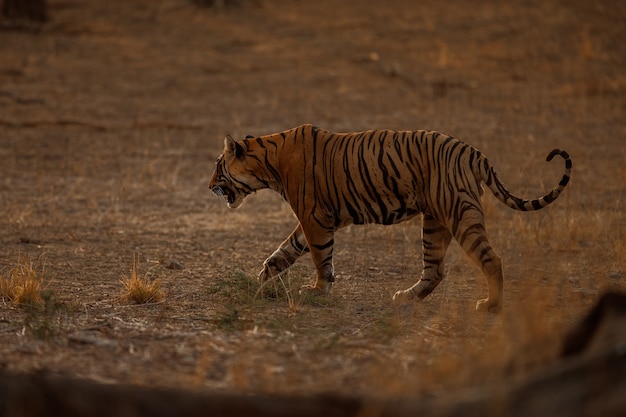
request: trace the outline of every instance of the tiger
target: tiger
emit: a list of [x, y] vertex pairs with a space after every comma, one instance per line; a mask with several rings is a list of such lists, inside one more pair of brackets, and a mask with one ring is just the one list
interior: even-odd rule
[[427, 297], [443, 279], [445, 254], [452, 237], [481, 270], [487, 281], [488, 297], [477, 301], [476, 311], [500, 312], [503, 304], [503, 281], [502, 262], [488, 241], [481, 198], [484, 183], [498, 200], [514, 210], [531, 211], [542, 209], [558, 198], [569, 182], [572, 168], [571, 158], [565, 150], [554, 149], [546, 156], [548, 162], [558, 155], [565, 161], [565, 171], [560, 181], [549, 193], [532, 200], [516, 197], [505, 187], [488, 160], [480, 151], [456, 138], [436, 131], [421, 130], [409, 131], [379, 130], [345, 133], [334, 133], [310, 124], [305, 124], [282, 132], [258, 137], [249, 136], [239, 141], [227, 136], [209, 183], [210, 190], [219, 197], [223, 198], [231, 209], [239, 207], [247, 196], [261, 189], [269, 189], [279, 193], [289, 205], [299, 222], [295, 229], [263, 263], [258, 279], [263, 282], [284, 272], [305, 253], [310, 253], [316, 270], [315, 282], [303, 286], [302, 290], [321, 295], [329, 294], [335, 280], [333, 260], [334, 235], [337, 230], [352, 224], [396, 224], [422, 214], [422, 272], [417, 282], [408, 289], [396, 291], [392, 301], [404, 304]]

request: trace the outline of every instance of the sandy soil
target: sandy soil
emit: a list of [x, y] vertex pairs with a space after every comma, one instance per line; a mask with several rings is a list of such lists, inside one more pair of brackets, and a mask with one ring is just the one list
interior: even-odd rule
[[[230, 8], [200, 8], [185, 0], [49, 1], [51, 20], [37, 32], [0, 30], [0, 273], [5, 275], [23, 259], [43, 275], [48, 301], [45, 307], [30, 310], [5, 300], [0, 306], [0, 368], [18, 372], [41, 370], [107, 382], [245, 392], [340, 392], [379, 395], [436, 392], [453, 387], [491, 383], [539, 368], [555, 358], [561, 334], [608, 288], [624, 289], [626, 266], [624, 199], [626, 141], [626, 5], [612, 1], [442, 2], [438, 1], [328, 2], [244, 1]], [[305, 258], [279, 283], [277, 299], [257, 298], [254, 279], [263, 261], [297, 224], [285, 203], [270, 192], [259, 192], [234, 212], [205, 188], [225, 136], [260, 135], [286, 129], [307, 122], [338, 132], [377, 128], [438, 130], [461, 138], [486, 153], [507, 185], [519, 195], [533, 198], [559, 180], [563, 165], [543, 161], [553, 147], [565, 148], [573, 157], [572, 184], [555, 204], [538, 213], [513, 213], [488, 194], [485, 198], [489, 236], [503, 259], [505, 271], [505, 311], [497, 316], [473, 312], [475, 302], [487, 292], [481, 273], [454, 244], [447, 255], [448, 277], [428, 299], [406, 311], [391, 306], [391, 294], [414, 283], [420, 271], [420, 221], [390, 227], [368, 226], [346, 228], [336, 236], [337, 282], [330, 297], [318, 300], [302, 299], [296, 289], [314, 278], [312, 263]], [[136, 253], [141, 274], [160, 282], [166, 294], [160, 304], [136, 305], [123, 301], [120, 279], [129, 272]], [[183, 270], [166, 269], [169, 258], [182, 262]]]

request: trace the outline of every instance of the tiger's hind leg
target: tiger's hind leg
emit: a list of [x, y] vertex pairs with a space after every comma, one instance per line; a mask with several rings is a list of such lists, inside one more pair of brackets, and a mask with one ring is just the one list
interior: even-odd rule
[[452, 237], [451, 233], [438, 221], [428, 214], [424, 214], [422, 235], [423, 257], [423, 268], [422, 275], [418, 282], [408, 289], [396, 292], [392, 299], [397, 302], [409, 301], [415, 298], [422, 299], [429, 295], [443, 279], [444, 269], [444, 257], [447, 249]]
[[300, 223], [287, 239], [277, 248], [275, 252], [264, 261], [263, 268], [258, 275], [259, 280], [263, 282], [271, 278], [280, 274], [290, 267], [300, 257], [305, 253], [309, 251], [308, 245]]
[[501, 260], [489, 243], [486, 232], [482, 210], [474, 206], [465, 211], [454, 233], [455, 238], [466, 253], [481, 269], [486, 278], [488, 286], [488, 298], [477, 301], [476, 310], [483, 311], [498, 312], [502, 309], [503, 291], [503, 277]]

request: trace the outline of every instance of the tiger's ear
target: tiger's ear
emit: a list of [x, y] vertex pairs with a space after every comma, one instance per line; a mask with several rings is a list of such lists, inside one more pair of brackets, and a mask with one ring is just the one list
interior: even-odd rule
[[225, 148], [224, 152], [230, 159], [234, 158], [241, 159], [244, 157], [245, 151], [242, 145], [238, 143], [229, 135], [225, 137], [224, 144]]

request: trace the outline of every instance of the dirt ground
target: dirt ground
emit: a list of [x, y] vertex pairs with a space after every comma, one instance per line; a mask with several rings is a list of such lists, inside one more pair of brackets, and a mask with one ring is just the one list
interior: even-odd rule
[[[0, 275], [26, 260], [43, 276], [47, 305], [33, 310], [5, 300], [0, 305], [0, 368], [14, 372], [44, 371], [105, 382], [222, 391], [282, 393], [332, 392], [375, 395], [435, 394], [457, 387], [490, 384], [538, 369], [555, 360], [562, 335], [606, 289], [626, 289], [626, 217], [624, 213], [626, 174], [626, 3], [611, 0], [495, 2], [435, 1], [240, 1], [236, 6], [201, 8], [187, 0], [48, 1], [51, 20], [38, 31], [0, 30]], [[304, 258], [277, 285], [277, 298], [258, 298], [255, 277], [265, 259], [297, 224], [285, 202], [269, 191], [253, 194], [239, 210], [231, 210], [206, 187], [225, 135], [269, 134], [309, 122], [336, 132], [376, 128], [437, 130], [457, 136], [485, 152], [511, 190], [522, 197], [535, 197], [558, 182], [563, 169], [560, 159], [546, 165], [545, 155], [556, 146], [570, 152], [574, 164], [571, 185], [553, 205], [537, 213], [515, 213], [487, 194], [484, 198], [489, 237], [505, 263], [505, 307], [499, 316], [474, 312], [475, 302], [488, 291], [479, 270], [453, 244], [446, 259], [448, 276], [429, 298], [409, 309], [394, 309], [390, 296], [415, 282], [420, 272], [420, 221], [393, 226], [353, 226], [336, 235], [335, 266], [339, 277], [330, 297], [303, 299], [296, 290], [315, 277], [311, 262]], [[137, 305], [123, 300], [121, 278], [129, 274], [136, 253], [141, 274], [160, 282], [165, 294], [160, 303]], [[167, 269], [169, 259], [178, 259], [184, 269]]]

